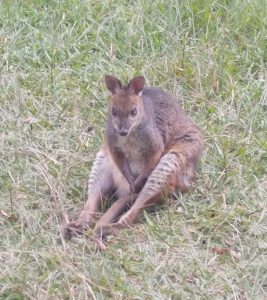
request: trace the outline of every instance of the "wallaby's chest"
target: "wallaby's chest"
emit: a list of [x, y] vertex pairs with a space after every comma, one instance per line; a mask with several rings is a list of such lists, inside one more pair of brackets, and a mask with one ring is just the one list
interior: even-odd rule
[[134, 176], [138, 176], [142, 171], [145, 163], [145, 159], [144, 152], [145, 151], [144, 146], [144, 140], [143, 142], [138, 139], [139, 138], [129, 136], [128, 138], [119, 137], [118, 141], [118, 145], [123, 153], [125, 158], [126, 159], [131, 172]]

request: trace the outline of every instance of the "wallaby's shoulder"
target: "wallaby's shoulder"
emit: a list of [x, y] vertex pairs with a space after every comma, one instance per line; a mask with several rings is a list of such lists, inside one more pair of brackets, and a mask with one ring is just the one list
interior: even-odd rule
[[156, 99], [162, 99], [163, 101], [167, 100], [168, 101], [173, 101], [177, 102], [175, 101], [179, 99], [177, 99], [173, 96], [168, 93], [168, 92], [163, 89], [159, 87], [153, 87], [155, 86], [150, 87], [144, 87], [143, 90], [142, 95], [144, 95], [144, 96]]
[[143, 90], [142, 97], [144, 104], [146, 110], [153, 110], [154, 120], [158, 128], [164, 136], [167, 132], [171, 135], [171, 131], [176, 130], [181, 124], [189, 119], [186, 114], [181, 105], [181, 97], [178, 96], [178, 98], [172, 95], [160, 88], [156, 87], [145, 87]]
[[183, 114], [184, 112], [181, 106], [181, 97], [178, 98], [171, 95], [169, 93], [162, 89], [157, 87], [145, 87], [143, 90], [142, 94], [142, 98], [145, 104], [148, 103], [154, 108], [155, 112], [168, 111], [177, 113], [181, 113]]

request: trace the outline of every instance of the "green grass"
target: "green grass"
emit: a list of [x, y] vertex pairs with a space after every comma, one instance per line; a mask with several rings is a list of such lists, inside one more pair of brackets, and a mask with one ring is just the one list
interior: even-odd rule
[[[267, 4], [265, 0], [154, 1], [150, 0], [124, 1], [120, 0], [14, 1], [2, 0], [0, 4], [0, 278], [0, 299], [222, 299], [267, 299], [267, 293], [267, 93], [267, 73], [266, 69], [267, 51]], [[205, 133], [205, 149], [199, 168], [198, 177], [192, 191], [153, 213], [146, 213], [132, 231], [127, 230], [112, 239], [106, 252], [97, 252], [89, 237], [78, 238], [66, 243], [58, 243], [57, 236], [62, 211], [76, 217], [86, 197], [86, 187], [91, 164], [102, 141], [108, 94], [103, 82], [104, 74], [114, 74], [125, 81], [139, 74], [145, 75], [147, 85], [160, 86], [175, 95], [183, 94], [185, 108]], [[218, 254], [214, 247], [231, 249], [231, 253]]]

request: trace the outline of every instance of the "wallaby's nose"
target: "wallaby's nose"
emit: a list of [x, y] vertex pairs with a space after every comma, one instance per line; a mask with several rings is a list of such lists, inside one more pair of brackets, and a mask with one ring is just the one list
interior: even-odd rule
[[120, 135], [123, 136], [127, 136], [128, 132], [128, 129], [123, 128], [125, 129], [120, 129], [119, 132]]

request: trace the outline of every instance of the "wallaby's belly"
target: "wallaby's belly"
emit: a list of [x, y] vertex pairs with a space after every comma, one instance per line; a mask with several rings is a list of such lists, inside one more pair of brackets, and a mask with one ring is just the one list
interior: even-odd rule
[[128, 162], [128, 165], [132, 174], [133, 175], [137, 177], [137, 176], [141, 174], [144, 167], [144, 163], [143, 158], [141, 154], [141, 150], [137, 148], [128, 148], [127, 146], [125, 153], [126, 158]]
[[132, 160], [130, 156], [127, 160], [128, 160], [128, 164], [131, 172], [135, 177], [139, 176], [142, 172], [144, 168], [144, 163], [141, 159], [140, 157], [140, 159], [136, 159], [136, 157], [133, 157]]
[[136, 177], [141, 174], [144, 168], [145, 160], [144, 162], [143, 151], [140, 144], [137, 139], [131, 138], [127, 139], [121, 140], [121, 147], [124, 154], [127, 160], [132, 175]]

